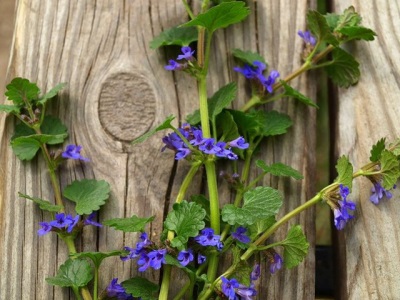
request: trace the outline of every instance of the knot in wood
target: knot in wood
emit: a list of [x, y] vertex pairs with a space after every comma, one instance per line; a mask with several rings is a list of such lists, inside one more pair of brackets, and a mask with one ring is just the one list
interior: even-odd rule
[[119, 73], [108, 77], [102, 85], [100, 94], [99, 105], [99, 116], [101, 124], [106, 132], [118, 140], [129, 142], [148, 131], [154, 121], [156, 112], [156, 102], [153, 90], [146, 80], [142, 75], [130, 73]]

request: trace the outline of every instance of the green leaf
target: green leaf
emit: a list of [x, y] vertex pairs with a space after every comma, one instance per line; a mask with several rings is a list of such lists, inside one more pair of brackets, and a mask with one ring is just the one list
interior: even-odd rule
[[214, 95], [213, 95], [209, 101], [208, 105], [209, 111], [209, 117], [211, 121], [214, 121], [217, 115], [221, 113], [223, 109], [227, 107], [235, 98], [237, 93], [237, 87], [236, 83], [232, 82], [220, 88]]
[[262, 119], [257, 113], [262, 113], [263, 112], [258, 111], [255, 113], [251, 112], [243, 112], [236, 110], [227, 110], [231, 115], [239, 130], [244, 136], [249, 135], [259, 135], [262, 130]]
[[52, 139], [46, 142], [46, 143], [50, 145], [59, 144], [63, 143], [67, 136], [68, 136], [68, 132], [67, 127], [63, 124], [59, 118], [48, 115], [44, 117], [44, 119], [41, 128], [42, 133], [46, 135], [52, 135], [53, 137]]
[[175, 118], [175, 117], [171, 115], [167, 117], [167, 118], [162, 124], [152, 129], [151, 130], [132, 141], [132, 145], [134, 145], [140, 143], [144, 141], [156, 133], [156, 132], [167, 129], [171, 129], [173, 128], [171, 124], [172, 120], [176, 119]]
[[349, 160], [346, 156], [343, 155], [343, 156], [339, 158], [336, 165], [336, 169], [338, 173], [338, 177], [335, 180], [336, 183], [342, 184], [347, 187], [351, 190], [352, 189], [353, 173], [353, 167]]
[[369, 158], [371, 162], [376, 162], [380, 160], [382, 151], [385, 150], [385, 144], [386, 140], [385, 138], [381, 138], [376, 144], [372, 146], [372, 148], [370, 152], [371, 154], [370, 158]]
[[400, 156], [400, 138], [398, 138], [398, 139], [394, 141], [394, 142], [389, 145], [389, 149], [391, 149], [392, 153], [397, 156]]
[[360, 77], [359, 64], [352, 55], [348, 53], [340, 48], [335, 48], [332, 52], [333, 59], [332, 60], [332, 64], [325, 66], [324, 68], [327, 72], [328, 76], [331, 78], [333, 82], [341, 87], [345, 87], [346, 88], [357, 83]]
[[198, 39], [198, 32], [196, 27], [174, 27], [166, 30], [161, 33], [150, 42], [150, 49], [156, 49], [162, 46], [173, 45], [183, 46], [187, 46]]
[[71, 260], [73, 259], [69, 259], [62, 265], [61, 265], [56, 276], [52, 277], [46, 278], [46, 280], [49, 284], [64, 287], [73, 287], [77, 288], [85, 286], [92, 280], [93, 276], [92, 268], [89, 263], [85, 260], [77, 259]]
[[18, 137], [20, 138], [16, 138], [11, 141], [11, 146], [14, 153], [20, 160], [30, 160], [34, 158], [41, 145], [39, 141], [34, 138], [24, 137]]
[[339, 44], [338, 40], [336, 38], [332, 33], [330, 28], [325, 17], [317, 11], [312, 10], [308, 12], [307, 17], [307, 22], [308, 26], [313, 34], [313, 35], [317, 37], [319, 41], [324, 41], [334, 46], [338, 46]]
[[267, 219], [276, 215], [282, 204], [282, 198], [278, 191], [269, 187], [259, 187], [248, 191], [244, 195], [243, 207], [236, 207], [231, 204], [225, 205], [222, 210], [222, 220], [232, 225], [251, 225], [261, 220]]
[[371, 41], [375, 39], [376, 33], [372, 30], [371, 29], [360, 26], [346, 26], [337, 31], [339, 32], [345, 36], [345, 40], [347, 41], [354, 40], [360, 40]]
[[128, 251], [122, 250], [113, 250], [115, 251], [103, 252], [82, 252], [71, 254], [71, 257], [75, 259], [77, 258], [80, 259], [86, 258], [91, 260], [97, 268], [99, 267], [104, 259], [108, 257], [125, 255], [129, 252]]
[[154, 216], [147, 218], [140, 218], [135, 215], [131, 216], [133, 217], [127, 218], [116, 218], [104, 221], [103, 224], [112, 227], [117, 230], [120, 230], [124, 232], [143, 232], [146, 225], [146, 224], [151, 222], [154, 220], [155, 216]]
[[260, 114], [260, 119], [262, 122], [262, 129], [261, 133], [264, 137], [278, 135], [286, 133], [288, 128], [293, 124], [292, 121], [288, 115], [274, 111], [267, 111], [269, 112], [261, 111], [257, 111], [258, 114]]
[[40, 90], [35, 83], [31, 83], [28, 79], [17, 77], [12, 80], [11, 83], [6, 86], [7, 90], [5, 94], [9, 100], [13, 101], [15, 106], [24, 106], [24, 101], [29, 101], [37, 99], [39, 92], [40, 94]]
[[286, 238], [281, 244], [284, 248], [284, 253], [283, 258], [284, 264], [286, 268], [290, 269], [298, 265], [304, 259], [308, 252], [309, 244], [302, 230], [300, 225], [296, 225], [290, 229]]
[[185, 245], [189, 238], [197, 236], [200, 230], [204, 228], [205, 224], [203, 221], [206, 215], [206, 211], [202, 207], [196, 203], [192, 202], [188, 203], [188, 202], [184, 200], [180, 203], [173, 204], [173, 210], [169, 212], [166, 219], [164, 223], [165, 228], [172, 231], [176, 232], [176, 237], [171, 241], [171, 245], [181, 250], [185, 249]]
[[337, 26], [340, 16], [338, 14], [332, 13], [328, 13], [324, 15], [324, 16], [329, 27], [331, 31], [334, 31]]
[[192, 195], [190, 198], [190, 202], [192, 202], [196, 203], [202, 207], [206, 212], [206, 217], [205, 215], [204, 221], [210, 221], [210, 202], [204, 195], [200, 194], [198, 195]]
[[356, 12], [355, 11], [355, 7], [351, 6], [344, 10], [343, 14], [340, 15], [336, 26], [335, 31], [338, 31], [344, 27], [350, 27], [357, 26], [360, 24], [362, 19], [360, 15]]
[[59, 205], [55, 205], [49, 202], [49, 201], [34, 197], [29, 196], [19, 192], [18, 195], [23, 198], [28, 199], [39, 205], [39, 208], [42, 210], [52, 212], [60, 212], [63, 208], [63, 206]]
[[276, 220], [275, 216], [268, 217], [270, 218], [260, 220], [249, 226], [250, 236], [251, 239], [253, 239], [260, 234], [264, 232], [273, 225], [276, 221]]
[[216, 122], [216, 126], [218, 131], [218, 135], [222, 137], [221, 139], [225, 141], [230, 141], [235, 139], [239, 136], [240, 136], [238, 129], [238, 127], [235, 122], [231, 114], [226, 110], [222, 111], [217, 117]]
[[249, 65], [254, 66], [253, 64], [255, 61], [259, 61], [265, 64], [267, 64], [264, 58], [259, 54], [255, 52], [249, 51], [244, 51], [239, 49], [235, 49], [231, 51], [234, 57]]
[[383, 150], [381, 154], [380, 163], [381, 161], [381, 173], [383, 177], [382, 187], [387, 190], [391, 190], [398, 180], [400, 176], [400, 169], [399, 162], [397, 158], [393, 153], [388, 150]]
[[283, 86], [285, 90], [284, 96], [292, 97], [307, 105], [317, 108], [319, 108], [317, 104], [316, 104], [309, 98], [293, 88], [286, 83], [286, 82], [282, 80], [280, 81]]
[[95, 211], [99, 210], [101, 205], [105, 204], [106, 200], [109, 198], [110, 188], [109, 184], [103, 180], [98, 181], [94, 179], [84, 179], [80, 181], [74, 181], [63, 190], [63, 196], [76, 203], [75, 209], [77, 213], [81, 215], [86, 214], [88, 215]]
[[183, 26], [200, 26], [204, 27], [211, 33], [218, 29], [226, 27], [233, 24], [238, 23], [245, 19], [250, 12], [248, 7], [245, 7], [245, 3], [241, 1], [234, 2], [228, 2], [222, 3], [210, 9], [204, 13], [198, 15], [192, 20], [182, 25]]
[[158, 299], [157, 294], [159, 287], [158, 285], [153, 283], [147, 279], [142, 277], [135, 277], [133, 278], [132, 278], [122, 282], [121, 285], [125, 288], [126, 292], [130, 294], [134, 297], [139, 298], [139, 297], [143, 300], [154, 300]]
[[0, 111], [2, 111], [6, 113], [8, 113], [19, 114], [20, 112], [20, 108], [19, 106], [11, 105], [1, 105], [0, 103]]
[[269, 173], [275, 176], [286, 176], [291, 177], [297, 180], [302, 179], [304, 178], [301, 173], [294, 169], [289, 166], [279, 162], [278, 163], [274, 163], [268, 166], [265, 162], [261, 160], [257, 160], [256, 163], [257, 166], [262, 169], [265, 173]]
[[39, 98], [37, 102], [42, 105], [44, 105], [47, 101], [48, 100], [56, 96], [60, 90], [62, 90], [66, 85], [66, 83], [60, 83], [57, 85], [48, 92]]

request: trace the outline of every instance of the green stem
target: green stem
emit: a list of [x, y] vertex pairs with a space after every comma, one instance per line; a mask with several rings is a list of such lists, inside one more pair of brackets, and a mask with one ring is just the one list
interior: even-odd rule
[[157, 299], [162, 300], [167, 300], [168, 298], [169, 289], [171, 273], [171, 265], [164, 265], [163, 270], [163, 276], [161, 285], [160, 289], [159, 298]]
[[93, 293], [93, 298], [96, 300], [98, 299], [98, 274], [99, 276], [98, 271], [99, 271], [97, 266], [95, 264], [94, 271], [94, 276]]
[[72, 287], [72, 289], [75, 295], [77, 300], [82, 300], [82, 298], [79, 292], [79, 288], [77, 287]]
[[173, 299], [174, 300], [181, 300], [184, 296], [187, 291], [190, 287], [192, 283], [191, 282], [190, 280], [189, 282], [188, 282], [184, 285], [180, 291]]
[[186, 0], [182, 0], [184, 6], [188, 14], [191, 19], [195, 19], [193, 18], [195, 17], [187, 1]]
[[240, 109], [243, 113], [244, 112], [248, 110], [253, 107], [258, 105], [261, 104], [261, 100], [260, 96], [256, 95], [253, 95], [250, 99], [250, 100], [246, 102], [244, 106]]

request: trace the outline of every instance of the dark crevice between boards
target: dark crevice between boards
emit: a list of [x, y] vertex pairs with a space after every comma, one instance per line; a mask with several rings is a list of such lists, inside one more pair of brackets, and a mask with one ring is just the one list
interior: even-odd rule
[[[318, 76], [317, 101], [319, 108], [317, 112], [317, 147], [316, 151], [317, 155], [317, 186], [316, 190], [320, 190], [331, 182], [336, 177], [332, 175], [333, 157], [333, 152], [335, 124], [334, 107], [337, 100], [337, 91], [328, 79], [326, 73], [322, 70], [318, 70], [316, 76]], [[316, 299], [332, 299], [336, 298], [334, 286], [335, 286], [335, 274], [333, 261], [334, 255], [332, 225], [332, 216], [331, 209], [324, 203], [320, 203], [316, 209], [316, 239], [315, 258], [316, 262], [315, 273], [315, 295]], [[317, 9], [320, 13], [324, 14], [331, 11], [333, 4], [328, 0], [317, 0]]]

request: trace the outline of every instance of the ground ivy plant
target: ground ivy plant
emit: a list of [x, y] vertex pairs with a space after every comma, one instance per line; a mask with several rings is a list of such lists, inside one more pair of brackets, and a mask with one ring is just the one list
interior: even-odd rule
[[[56, 275], [45, 279], [49, 284], [72, 289], [77, 299], [206, 299], [218, 297], [222, 299], [257, 299], [255, 284], [261, 274], [260, 266], [252, 257], [261, 251], [269, 263], [269, 271], [274, 274], [284, 267], [290, 269], [301, 263], [307, 254], [309, 245], [300, 225], [292, 226], [283, 240], [272, 243], [268, 240], [278, 228], [303, 211], [321, 202], [330, 206], [333, 212], [334, 225], [341, 231], [352, 218], [357, 205], [349, 199], [354, 178], [362, 176], [370, 180], [372, 189], [370, 201], [377, 205], [383, 197], [390, 198], [399, 176], [400, 139], [390, 144], [383, 138], [372, 147], [370, 160], [356, 172], [346, 156], [339, 157], [336, 167], [338, 175], [335, 181], [318, 192], [314, 197], [279, 219], [275, 218], [283, 204], [283, 195], [278, 189], [261, 185], [264, 175], [284, 176], [299, 180], [304, 177], [298, 171], [280, 161], [268, 164], [253, 157], [261, 143], [271, 137], [284, 134], [293, 123], [289, 116], [274, 110], [259, 109], [260, 105], [290, 97], [317, 109], [315, 102], [291, 86], [290, 81], [308, 70], [323, 69], [336, 85], [347, 88], [357, 83], [360, 75], [358, 60], [340, 46], [354, 40], [372, 41], [375, 35], [372, 30], [361, 25], [361, 17], [351, 6], [341, 14], [321, 14], [315, 10], [307, 13], [307, 31], [298, 31], [298, 37], [304, 40], [303, 65], [284, 77], [276, 70], [267, 66], [267, 62], [260, 54], [244, 49], [235, 49], [231, 51], [238, 64], [233, 70], [244, 76], [251, 87], [251, 96], [243, 107], [237, 110], [229, 108], [236, 97], [238, 85], [232, 82], [222, 87], [208, 100], [207, 79], [213, 34], [218, 30], [243, 21], [250, 13], [244, 1], [222, 2], [213, 6], [204, 0], [199, 14], [195, 15], [185, 0], [184, 2], [190, 21], [163, 32], [151, 42], [151, 49], [176, 45], [182, 47], [176, 59], [170, 59], [165, 66], [166, 72], [184, 72], [198, 81], [199, 106], [179, 127], [173, 125], [175, 116], [168, 116], [164, 122], [131, 143], [138, 144], [160, 131], [166, 131], [159, 150], [174, 153], [174, 158], [191, 166], [183, 181], [172, 208], [164, 220], [164, 229], [157, 238], [145, 232], [146, 226], [154, 220], [154, 216], [109, 219], [99, 223], [95, 213], [108, 201], [112, 187], [104, 180], [86, 179], [74, 181], [61, 192], [58, 176], [59, 166], [67, 160], [78, 160], [85, 162], [90, 159], [81, 154], [82, 146], [71, 144], [62, 147], [68, 136], [67, 128], [57, 117], [46, 114], [47, 103], [66, 85], [61, 83], [43, 95], [35, 83], [23, 78], [15, 78], [10, 83], [5, 94], [12, 104], [0, 106], [0, 110], [19, 119], [10, 143], [13, 151], [20, 160], [30, 161], [41, 152], [47, 165], [55, 199], [51, 201], [20, 193], [19, 196], [34, 202], [43, 211], [45, 220], [38, 224], [37, 235], [56, 234], [68, 248], [70, 256], [60, 267]], [[139, 237], [135, 246], [129, 244], [123, 249], [112, 249], [108, 252], [77, 252], [75, 241], [85, 226], [108, 226], [124, 232], [137, 232]], [[110, 285], [99, 287], [99, 268], [103, 260], [118, 255], [122, 262], [135, 260], [140, 273], [150, 269], [163, 270], [160, 284], [141, 277], [120, 279], [108, 278]], [[234, 202], [221, 207], [217, 183], [217, 176], [223, 177], [230, 185], [235, 194]], [[186, 195], [196, 173], [204, 169], [207, 181], [206, 195]], [[172, 268], [178, 268], [187, 274], [187, 282], [176, 295], [169, 293]], [[233, 258], [231, 265], [220, 274], [217, 267], [227, 254]], [[232, 172], [218, 172], [219, 161], [232, 162]], [[249, 179], [249, 170], [253, 164], [260, 169], [260, 176]], [[65, 211], [65, 201], [75, 203], [73, 211]]]

